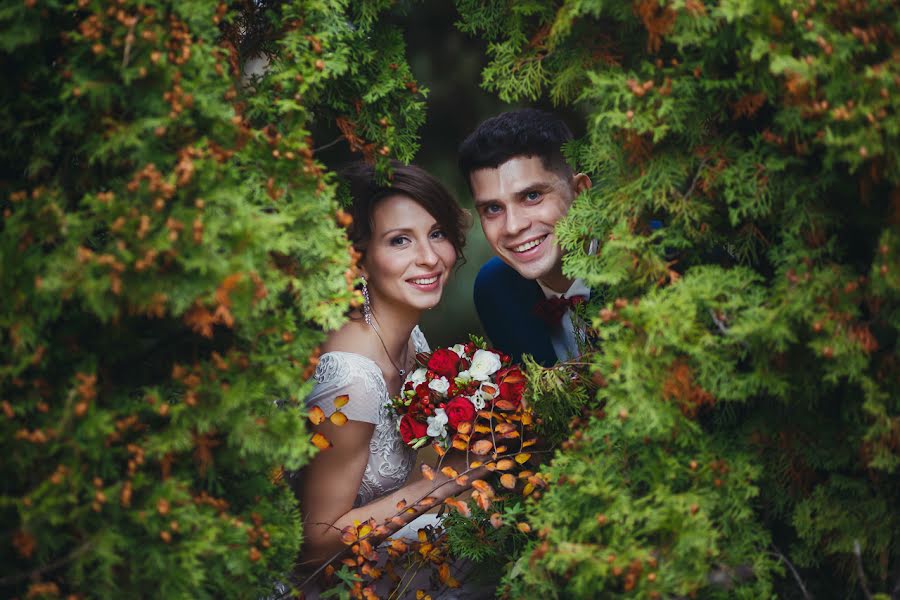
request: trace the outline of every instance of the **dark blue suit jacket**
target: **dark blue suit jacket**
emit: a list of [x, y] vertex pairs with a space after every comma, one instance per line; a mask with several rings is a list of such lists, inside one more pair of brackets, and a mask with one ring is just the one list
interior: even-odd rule
[[526, 279], [495, 256], [481, 267], [474, 284], [474, 302], [483, 327], [494, 347], [511, 356], [514, 362], [520, 363], [524, 354], [530, 354], [543, 366], [552, 366], [558, 362], [550, 337], [548, 325], [533, 313], [535, 303], [544, 298], [543, 293], [536, 281]]

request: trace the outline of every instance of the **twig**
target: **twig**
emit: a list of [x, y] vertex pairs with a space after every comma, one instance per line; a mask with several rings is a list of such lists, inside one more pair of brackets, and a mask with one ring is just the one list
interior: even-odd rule
[[794, 566], [792, 564], [787, 558], [775, 545], [771, 546], [774, 550], [773, 554], [784, 562], [788, 567], [798, 584], [805, 600], [812, 600], [813, 598], [808, 591]]
[[313, 155], [319, 152], [327, 149], [337, 144], [346, 138], [342, 135], [332, 141], [322, 146], [316, 148], [312, 151]]
[[867, 600], [872, 600], [873, 597], [869, 589], [867, 580], [863, 566], [861, 552], [861, 548], [859, 542], [855, 538], [854, 543], [854, 553], [858, 574], [860, 581], [860, 585]]
[[697, 170], [691, 183], [687, 191], [682, 194], [682, 198], [686, 200], [691, 196], [696, 185], [699, 179], [700, 174], [703, 168], [708, 161], [705, 157], [700, 163], [697, 168]]
[[130, 55], [134, 40], [134, 31], [137, 20], [137, 18], [133, 16], [133, 20], [129, 28], [125, 38], [125, 45], [123, 53], [123, 57], [121, 67], [122, 71], [126, 68], [130, 60]]
[[27, 579], [35, 579], [46, 572], [54, 570], [73, 560], [88, 550], [93, 546], [92, 540], [89, 540], [64, 557], [26, 573], [20, 573], [0, 578], [0, 586], [5, 586], [12, 585]]

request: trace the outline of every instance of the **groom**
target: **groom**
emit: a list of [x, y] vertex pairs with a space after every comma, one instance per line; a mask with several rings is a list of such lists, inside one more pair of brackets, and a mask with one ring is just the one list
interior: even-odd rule
[[475, 281], [474, 298], [477, 311], [485, 330], [495, 347], [520, 362], [523, 354], [530, 354], [541, 364], [549, 366], [577, 355], [578, 351], [572, 308], [589, 297], [590, 291], [582, 280], [567, 278], [562, 271], [562, 253], [553, 230], [557, 221], [565, 215], [577, 195], [591, 186], [591, 181], [585, 173], [574, 173], [565, 161], [560, 148], [574, 137], [563, 121], [554, 115], [534, 109], [523, 109], [504, 113], [482, 122], [460, 146], [459, 165], [469, 185], [485, 236], [496, 256], [483, 265]]

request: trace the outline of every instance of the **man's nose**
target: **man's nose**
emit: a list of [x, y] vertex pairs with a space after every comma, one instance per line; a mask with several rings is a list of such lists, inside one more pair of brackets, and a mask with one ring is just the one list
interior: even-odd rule
[[517, 207], [512, 207], [507, 210], [505, 222], [505, 232], [511, 236], [515, 235], [527, 229], [530, 225], [530, 219], [525, 211]]

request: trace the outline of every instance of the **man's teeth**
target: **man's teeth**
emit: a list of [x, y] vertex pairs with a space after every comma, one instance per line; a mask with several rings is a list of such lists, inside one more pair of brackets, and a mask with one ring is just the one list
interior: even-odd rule
[[422, 285], [430, 285], [438, 280], [438, 276], [432, 276], [434, 277], [415, 279], [411, 280], [413, 284]]
[[546, 236], [535, 240], [525, 243], [513, 248], [513, 251], [521, 253], [531, 249], [537, 246], [545, 240]]

